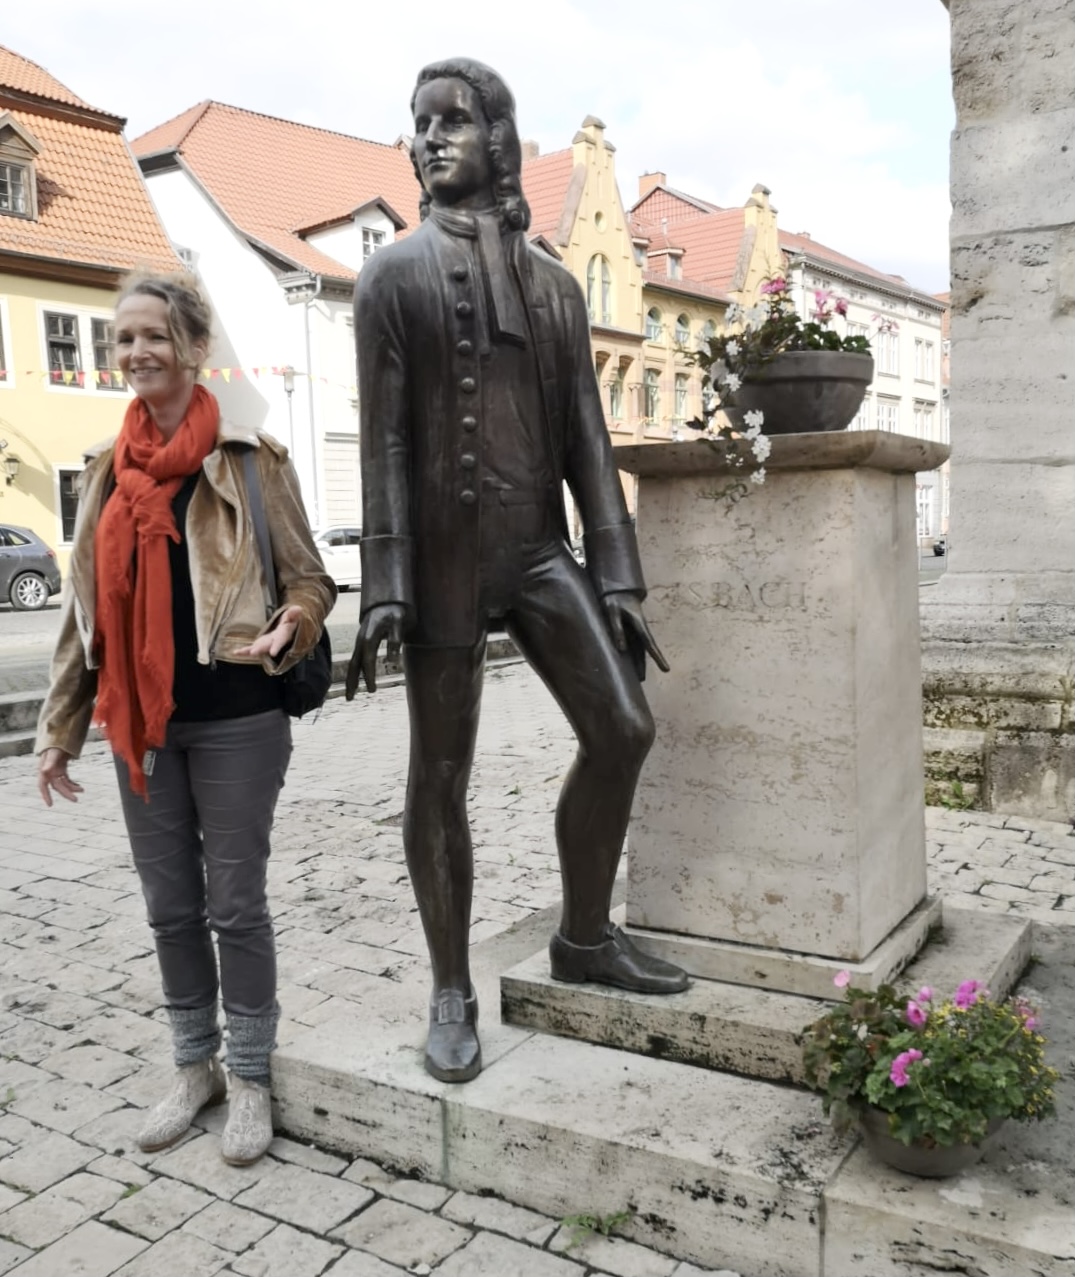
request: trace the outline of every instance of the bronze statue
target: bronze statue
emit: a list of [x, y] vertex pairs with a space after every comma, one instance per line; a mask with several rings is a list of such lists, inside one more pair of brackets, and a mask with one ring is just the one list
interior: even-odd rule
[[[645, 592], [637, 546], [611, 450], [593, 368], [586, 307], [578, 284], [561, 265], [526, 241], [530, 213], [520, 187], [521, 153], [511, 92], [495, 72], [475, 60], [453, 59], [423, 68], [415, 90], [412, 159], [420, 183], [422, 224], [407, 238], [376, 253], [363, 267], [355, 300], [363, 482], [362, 618], [348, 674], [347, 695], [353, 697], [361, 673], [372, 693], [379, 644], [403, 653], [411, 727], [410, 763], [403, 831], [406, 856], [429, 947], [434, 978], [425, 1066], [438, 1079], [463, 1082], [477, 1075], [482, 1065], [468, 955], [473, 859], [465, 801], [478, 724], [487, 634], [504, 627], [556, 697], [577, 735], [580, 748], [559, 797], [555, 826], [565, 895], [561, 924], [550, 945], [552, 976], [568, 982], [594, 981], [651, 994], [684, 990], [686, 973], [639, 950], [609, 919], [611, 895], [638, 775], [653, 738], [654, 724], [639, 682], [646, 653], [668, 670], [640, 609]], [[569, 552], [562, 491], [566, 479], [583, 520], [586, 569]]]

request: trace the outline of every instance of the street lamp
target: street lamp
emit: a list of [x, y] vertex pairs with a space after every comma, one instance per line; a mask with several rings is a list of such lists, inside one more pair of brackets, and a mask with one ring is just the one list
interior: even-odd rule
[[8, 455], [3, 458], [3, 464], [5, 472], [7, 485], [11, 485], [17, 476], [21, 465], [21, 461], [19, 457], [15, 455]]
[[289, 364], [282, 368], [283, 387], [287, 399], [289, 426], [289, 435], [288, 446], [294, 452], [294, 433], [292, 397], [295, 389], [295, 368]]

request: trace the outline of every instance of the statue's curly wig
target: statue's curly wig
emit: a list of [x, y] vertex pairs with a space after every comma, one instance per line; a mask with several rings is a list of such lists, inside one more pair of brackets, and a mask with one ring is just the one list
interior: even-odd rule
[[[529, 207], [522, 193], [521, 178], [522, 151], [515, 119], [515, 103], [512, 93], [502, 78], [488, 66], [474, 59], [453, 58], [428, 65], [420, 71], [411, 101], [412, 115], [418, 90], [424, 84], [437, 79], [459, 79], [470, 85], [478, 95], [490, 132], [490, 154], [494, 177], [494, 195], [504, 228], [523, 231], [529, 228], [531, 216]], [[412, 147], [411, 159], [422, 190], [419, 202], [420, 218], [427, 216], [431, 199], [422, 182]]]

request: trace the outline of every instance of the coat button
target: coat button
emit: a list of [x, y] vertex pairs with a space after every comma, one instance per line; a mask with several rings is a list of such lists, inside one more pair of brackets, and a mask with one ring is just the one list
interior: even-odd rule
[[471, 470], [475, 468], [477, 460], [476, 455], [470, 452], [461, 454], [460, 463], [463, 469], [467, 470]]
[[465, 356], [471, 355], [474, 349], [473, 342], [467, 339], [463, 339], [458, 342], [456, 348], [458, 353]]
[[463, 266], [457, 266], [452, 269], [452, 275], [453, 279], [459, 282], [465, 281], [468, 277], [468, 270]]
[[460, 389], [466, 394], [473, 394], [476, 389], [476, 382], [474, 378], [470, 377], [463, 377], [460, 382]]
[[459, 495], [459, 502], [465, 506], [471, 506], [475, 504], [477, 499], [477, 495], [475, 491], [471, 489], [463, 489]]
[[473, 307], [469, 302], [461, 301], [456, 304], [455, 310], [458, 316], [466, 318], [471, 316], [473, 312]]
[[477, 427], [477, 420], [474, 416], [468, 415], [461, 418], [461, 424], [463, 429], [468, 432], [474, 432]]

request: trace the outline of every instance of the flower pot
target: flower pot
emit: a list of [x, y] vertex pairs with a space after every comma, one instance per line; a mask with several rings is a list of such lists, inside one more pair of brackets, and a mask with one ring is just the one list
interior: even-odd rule
[[888, 1112], [870, 1107], [860, 1113], [860, 1126], [868, 1153], [879, 1161], [906, 1173], [921, 1177], [941, 1178], [955, 1175], [977, 1163], [985, 1152], [986, 1143], [1003, 1124], [1004, 1118], [990, 1119], [985, 1137], [981, 1142], [929, 1147], [919, 1144], [905, 1145], [888, 1133]]
[[747, 375], [735, 396], [735, 404], [728, 416], [738, 428], [743, 412], [760, 409], [764, 415], [762, 430], [766, 435], [844, 430], [854, 418], [873, 378], [874, 363], [871, 355], [837, 351], [796, 351], [779, 354], [757, 371]]

